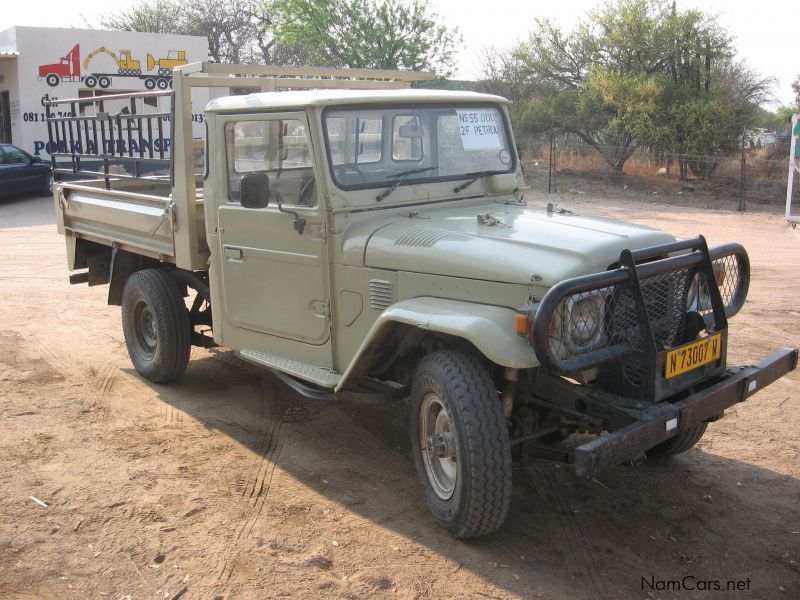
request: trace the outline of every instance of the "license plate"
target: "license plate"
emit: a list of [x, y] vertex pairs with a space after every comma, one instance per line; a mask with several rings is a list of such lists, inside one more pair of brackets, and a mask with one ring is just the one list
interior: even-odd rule
[[669, 379], [705, 365], [720, 358], [721, 354], [721, 334], [716, 334], [668, 352], [666, 356], [666, 379]]

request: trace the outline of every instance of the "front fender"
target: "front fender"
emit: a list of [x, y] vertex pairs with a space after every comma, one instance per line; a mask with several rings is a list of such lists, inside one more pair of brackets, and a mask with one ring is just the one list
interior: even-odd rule
[[523, 369], [536, 367], [540, 364], [532, 347], [526, 339], [516, 335], [514, 325], [515, 311], [509, 308], [430, 297], [419, 297], [398, 302], [384, 311], [374, 323], [336, 388], [336, 392], [343, 388], [361, 358], [384, 327], [391, 323], [402, 323], [434, 332], [443, 333], [469, 341], [491, 362], [505, 367]]

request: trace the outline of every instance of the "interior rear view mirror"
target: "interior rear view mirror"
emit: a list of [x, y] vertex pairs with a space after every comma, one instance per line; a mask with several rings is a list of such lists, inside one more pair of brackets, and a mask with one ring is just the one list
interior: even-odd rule
[[410, 124], [408, 125], [401, 125], [398, 131], [399, 137], [404, 138], [422, 138], [422, 128], [417, 124]]

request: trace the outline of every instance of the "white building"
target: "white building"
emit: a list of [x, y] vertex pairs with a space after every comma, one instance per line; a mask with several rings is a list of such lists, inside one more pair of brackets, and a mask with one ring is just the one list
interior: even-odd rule
[[[169, 89], [172, 68], [183, 64], [207, 60], [208, 43], [205, 37], [116, 31], [28, 27], [15, 26], [0, 33], [0, 141], [14, 144], [36, 156], [49, 159], [47, 130], [44, 101], [48, 99], [82, 98], [122, 92]], [[193, 111], [200, 113], [209, 99], [206, 92], [204, 97], [193, 96]], [[201, 117], [196, 122], [195, 137], [202, 137]]]

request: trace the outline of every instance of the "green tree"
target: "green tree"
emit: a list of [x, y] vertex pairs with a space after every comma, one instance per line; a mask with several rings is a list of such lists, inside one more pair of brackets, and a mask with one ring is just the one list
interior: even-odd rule
[[183, 12], [180, 4], [171, 0], [152, 0], [150, 1], [138, 2], [126, 9], [122, 9], [100, 17], [100, 26], [107, 29], [141, 32], [180, 34], [185, 33]]
[[793, 104], [786, 105], [779, 107], [775, 114], [775, 119], [777, 122], [776, 129], [788, 130], [791, 126], [791, 121], [794, 114], [800, 113], [800, 76], [799, 74], [791, 85], [795, 95], [794, 102]]
[[208, 40], [210, 60], [223, 63], [264, 63], [297, 65], [305, 62], [305, 54], [301, 47], [280, 45], [273, 36], [267, 9], [269, 5], [260, 0], [223, 0], [212, 3], [201, 0], [143, 0], [127, 9], [100, 17], [100, 27], [119, 30], [206, 36]]
[[[515, 66], [507, 69], [531, 84], [534, 92], [529, 101], [521, 103], [517, 119], [524, 130], [543, 130], [552, 123], [582, 139], [602, 155], [610, 169], [621, 171], [627, 159], [639, 147], [675, 152], [701, 152], [711, 154], [740, 135], [743, 124], [756, 106], [768, 96], [771, 83], [732, 59], [730, 39], [713, 18], [697, 10], [679, 11], [675, 4], [662, 0], [619, 0], [604, 4], [592, 11], [568, 34], [546, 20], [537, 20], [528, 38], [501, 57]], [[491, 83], [493, 70], [484, 68], [485, 79]], [[686, 164], [682, 164], [681, 175], [686, 176]]]
[[264, 12], [271, 24], [277, 41], [282, 44], [304, 48], [311, 63], [324, 66], [362, 68], [432, 70], [445, 77], [452, 72], [456, 47], [461, 38], [457, 31], [442, 24], [427, 0], [413, 0], [406, 2], [399, 0], [277, 0], [264, 8]]

